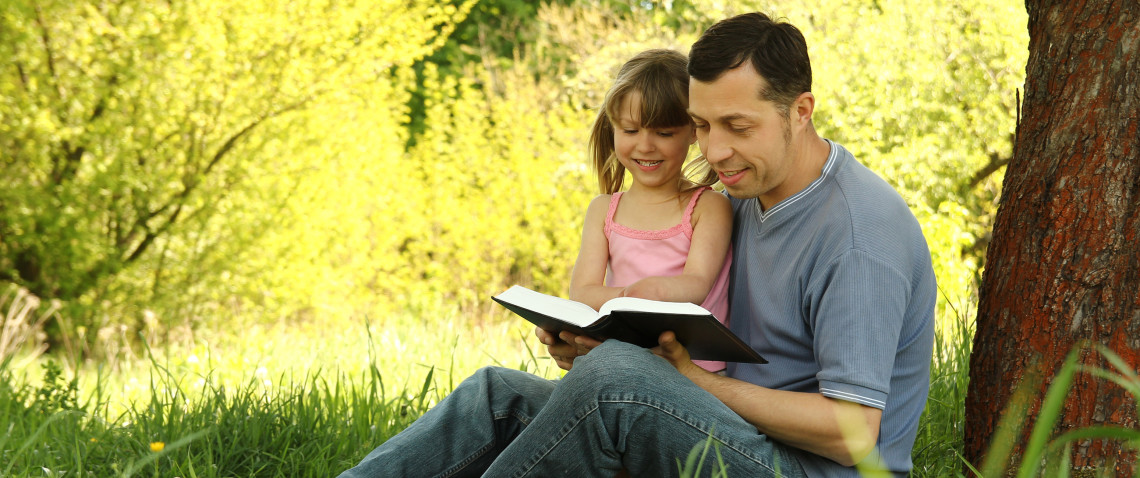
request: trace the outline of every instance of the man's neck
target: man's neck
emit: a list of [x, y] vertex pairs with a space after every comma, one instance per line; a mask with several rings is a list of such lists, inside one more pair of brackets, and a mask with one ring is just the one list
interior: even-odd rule
[[778, 191], [772, 191], [776, 194], [764, 195], [757, 198], [762, 210], [767, 210], [785, 199], [794, 195], [806, 188], [813, 182], [821, 176], [823, 168], [830, 153], [831, 145], [817, 134], [813, 128], [809, 126], [789, 147], [795, 158], [792, 166], [792, 170]]

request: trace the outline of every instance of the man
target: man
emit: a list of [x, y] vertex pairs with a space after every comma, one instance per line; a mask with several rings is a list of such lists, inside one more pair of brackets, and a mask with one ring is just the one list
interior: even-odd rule
[[720, 458], [730, 476], [859, 476], [855, 466], [905, 475], [911, 468], [910, 454], [928, 389], [936, 292], [929, 252], [916, 219], [896, 192], [838, 145], [819, 137], [812, 123], [811, 71], [804, 38], [795, 27], [755, 13], [727, 19], [707, 30], [689, 52], [690, 107], [701, 149], [726, 188], [735, 209], [730, 327], [768, 360], [769, 364], [731, 364], [725, 376], [707, 372], [692, 363], [685, 348], [667, 331], [652, 351], [612, 340], [604, 343], [565, 333], [559, 339], [541, 329], [536, 332], [561, 367], [571, 371], [555, 383], [522, 372], [492, 368], [482, 369], [405, 431], [378, 448], [344, 476], [610, 476], [625, 467], [633, 476], [669, 476], [692, 448], [712, 437]]

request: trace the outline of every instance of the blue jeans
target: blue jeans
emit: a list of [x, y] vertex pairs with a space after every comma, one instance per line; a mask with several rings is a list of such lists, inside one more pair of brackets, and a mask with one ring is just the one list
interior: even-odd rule
[[[730, 476], [764, 477], [777, 476], [794, 477], [804, 476], [790, 449], [767, 438], [721, 402], [677, 372], [668, 362], [637, 346], [611, 340], [575, 361], [575, 366], [562, 380], [550, 381], [521, 371], [499, 368], [483, 368], [460, 384], [453, 392], [404, 431], [374, 449], [357, 466], [342, 473], [340, 478], [373, 477], [444, 477], [473, 476], [510, 477], [613, 476], [624, 467], [634, 476], [675, 476], [692, 449], [712, 437]], [[711, 449], [698, 476], [710, 476], [719, 464], [716, 452]]]

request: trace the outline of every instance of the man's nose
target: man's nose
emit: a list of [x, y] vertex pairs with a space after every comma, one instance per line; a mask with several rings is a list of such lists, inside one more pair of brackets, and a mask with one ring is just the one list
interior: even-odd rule
[[698, 138], [702, 143], [704, 153], [707, 160], [711, 165], [732, 157], [732, 150], [723, 134], [715, 129], [711, 128], [704, 138]]

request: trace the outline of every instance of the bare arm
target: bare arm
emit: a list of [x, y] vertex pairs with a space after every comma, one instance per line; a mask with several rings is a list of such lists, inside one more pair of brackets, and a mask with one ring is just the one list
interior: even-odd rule
[[606, 215], [608, 211], [610, 195], [599, 195], [593, 199], [588, 207], [583, 226], [581, 244], [571, 277], [569, 291], [570, 299], [587, 304], [597, 311], [606, 301], [621, 296], [622, 288], [604, 286], [609, 258], [609, 245], [603, 229]]
[[661, 345], [653, 350], [668, 360], [683, 374], [719, 399], [761, 432], [784, 443], [830, 459], [846, 466], [853, 466], [868, 456], [877, 442], [882, 413], [879, 409], [855, 403], [829, 398], [817, 393], [806, 393], [774, 390], [705, 371], [691, 362], [688, 353], [671, 332], [664, 332], [660, 339]]
[[709, 294], [724, 264], [731, 240], [732, 222], [731, 206], [727, 198], [722, 195], [707, 190], [700, 198], [694, 211], [692, 219], [693, 227], [693, 236], [684, 271], [678, 276], [645, 278], [625, 288], [621, 295], [674, 302], [691, 302], [700, 305]]

